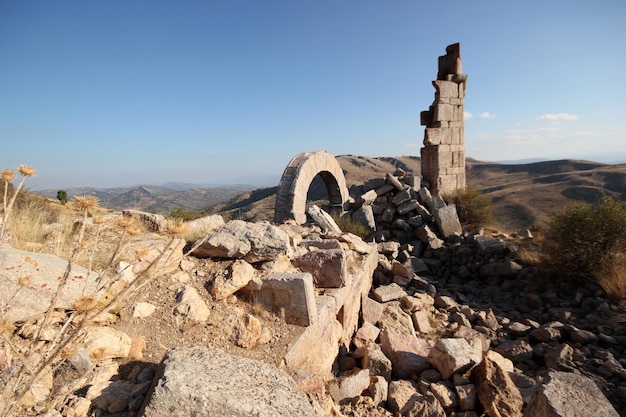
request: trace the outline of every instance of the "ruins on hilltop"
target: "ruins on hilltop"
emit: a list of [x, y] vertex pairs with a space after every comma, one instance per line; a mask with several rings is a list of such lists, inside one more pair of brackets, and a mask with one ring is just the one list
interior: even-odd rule
[[427, 111], [420, 112], [421, 125], [426, 125], [423, 145], [421, 149], [421, 172], [423, 179], [427, 181], [432, 194], [437, 195], [449, 193], [466, 187], [464, 137], [464, 103], [467, 75], [462, 73], [462, 62], [460, 54], [460, 44], [456, 43], [446, 47], [446, 55], [438, 57], [438, 68], [437, 79], [432, 82], [436, 90], [434, 102]]

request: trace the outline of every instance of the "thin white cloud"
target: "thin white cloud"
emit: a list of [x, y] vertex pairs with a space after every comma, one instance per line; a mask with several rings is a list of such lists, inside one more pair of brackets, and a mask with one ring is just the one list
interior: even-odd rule
[[566, 121], [579, 119], [579, 117], [580, 116], [566, 113], [547, 113], [543, 115], [538, 117], [537, 116], [537, 120], [553, 121], [562, 121], [566, 120]]
[[478, 114], [479, 117], [483, 119], [493, 119], [496, 117], [495, 114], [489, 113], [491, 112], [482, 112]]
[[464, 119], [467, 120], [471, 119], [475, 116], [471, 113], [466, 111], [464, 111]]
[[420, 143], [407, 142], [406, 145], [406, 147], [411, 148], [421, 148], [423, 145]]

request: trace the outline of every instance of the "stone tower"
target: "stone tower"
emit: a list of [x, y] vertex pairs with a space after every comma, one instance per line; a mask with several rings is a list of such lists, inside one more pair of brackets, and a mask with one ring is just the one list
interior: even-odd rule
[[438, 68], [437, 79], [432, 82], [436, 90], [434, 102], [427, 111], [421, 112], [421, 125], [426, 125], [423, 146], [421, 150], [421, 173], [424, 180], [428, 181], [430, 190], [433, 195], [437, 195], [449, 193], [466, 187], [464, 136], [464, 103], [467, 75], [462, 74], [462, 62], [460, 54], [460, 43], [450, 45], [446, 47], [446, 55], [438, 57]]

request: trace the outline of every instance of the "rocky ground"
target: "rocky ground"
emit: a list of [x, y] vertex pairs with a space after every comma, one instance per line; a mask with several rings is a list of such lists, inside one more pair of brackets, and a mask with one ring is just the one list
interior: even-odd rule
[[[286, 369], [283, 357], [305, 328], [285, 322], [284, 311], [268, 311], [244, 288], [252, 283], [246, 262], [234, 259], [201, 258], [190, 255], [178, 260], [125, 299], [123, 304], [101, 322], [114, 333], [104, 335], [99, 329], [85, 335], [87, 362], [80, 350], [69, 352], [70, 360], [55, 371], [55, 380], [43, 383], [38, 392], [65, 392], [65, 402], [47, 411], [49, 417], [82, 415], [132, 417], [137, 416], [165, 352], [174, 347], [197, 346], [260, 361], [285, 369], [307, 393], [318, 415], [373, 416], [409, 415], [470, 417], [479, 415], [544, 416], [581, 414], [551, 413], [548, 402], [568, 397], [567, 387], [577, 386], [569, 408], [594, 406], [585, 415], [626, 415], [626, 301], [608, 300], [600, 288], [592, 284], [578, 286], [551, 278], [528, 260], [523, 251], [536, 245], [530, 235], [508, 236], [492, 231], [460, 233], [448, 231], [450, 211], [418, 189], [408, 193], [400, 172], [361, 191], [377, 190], [373, 199], [364, 198], [354, 206], [366, 218], [372, 213], [377, 232], [370, 237], [377, 241], [378, 263], [373, 279], [374, 284], [360, 311], [359, 329], [349, 345], [339, 350], [332, 380], [322, 381]], [[253, 275], [289, 268], [280, 257], [256, 265]], [[324, 240], [327, 236], [317, 225], [300, 228], [300, 238]], [[44, 415], [47, 407], [34, 394], [26, 408], [31, 415]], [[10, 350], [3, 344], [0, 364], [6, 371], [11, 367]], [[15, 332], [26, 347], [33, 335], [26, 332], [28, 321]], [[152, 251], [147, 238], [138, 250], [137, 264]], [[20, 260], [32, 265], [44, 263], [33, 255]], [[70, 390], [71, 383], [87, 376], [84, 384]], [[7, 271], [10, 260], [3, 251], [1, 262]], [[239, 276], [245, 283], [228, 287]], [[118, 281], [131, 280], [120, 271]], [[538, 394], [552, 390], [552, 397]], [[62, 315], [73, 314], [67, 306]]]

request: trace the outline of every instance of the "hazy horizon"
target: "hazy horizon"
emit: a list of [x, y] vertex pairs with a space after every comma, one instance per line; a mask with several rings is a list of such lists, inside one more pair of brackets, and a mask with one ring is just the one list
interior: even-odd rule
[[[35, 192], [48, 191], [55, 191], [61, 189], [84, 188], [105, 189], [126, 188], [130, 188], [142, 186], [150, 186], [163, 187], [172, 184], [184, 184], [198, 186], [201, 188], [211, 188], [240, 186], [249, 187], [257, 187], [261, 188], [277, 186], [284, 169], [284, 166], [280, 172], [274, 175], [234, 178], [229, 182], [204, 182], [182, 181], [166, 181], [158, 183], [133, 183], [119, 184], [108, 186], [93, 186], [89, 185], [77, 186], [69, 185], [58, 187], [43, 187], [37, 186], [38, 175], [28, 179], [27, 186], [30, 190]], [[468, 156], [467, 158], [473, 159], [479, 162], [494, 163], [506, 165], [521, 164], [526, 164], [555, 161], [574, 158], [558, 158], [554, 159], [536, 158], [526, 158], [518, 160], [488, 161], [484, 161]], [[586, 160], [586, 161], [611, 165], [626, 164], [626, 161], [613, 161], [613, 162], [594, 160]]]

